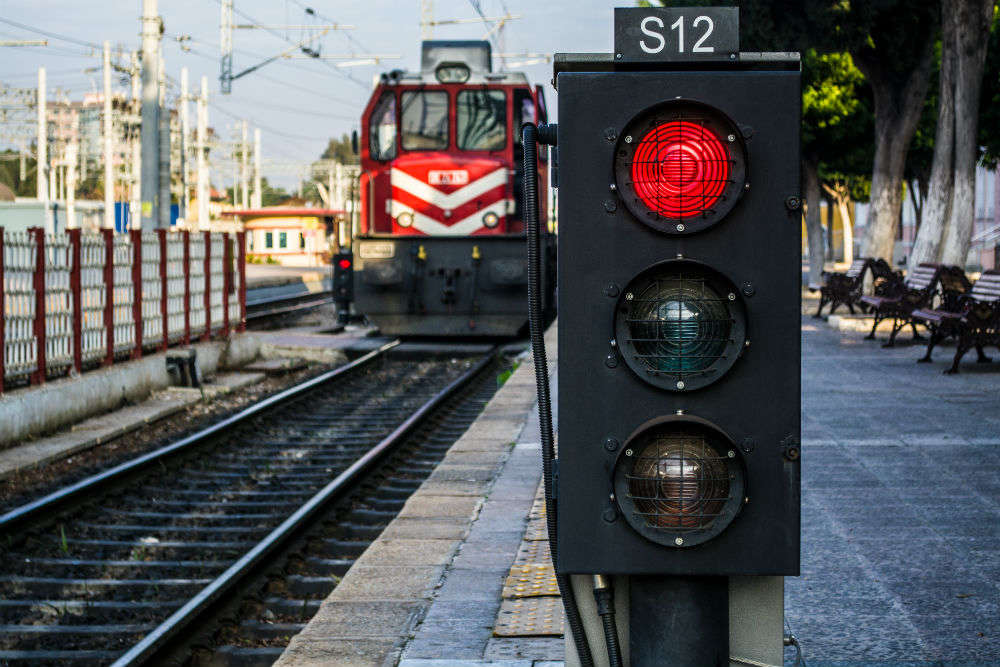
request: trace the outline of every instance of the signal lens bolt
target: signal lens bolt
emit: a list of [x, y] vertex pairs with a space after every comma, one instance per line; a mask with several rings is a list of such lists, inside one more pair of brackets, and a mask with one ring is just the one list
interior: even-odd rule
[[674, 541], [675, 545], [680, 546], [684, 544], [684, 539], [680, 537], [676, 537]]
[[681, 390], [685, 388], [685, 383], [682, 381], [678, 381], [676, 384], [676, 388]]
[[676, 225], [676, 230], [679, 232], [683, 232], [685, 229], [685, 225], [682, 223]]
[[624, 139], [625, 143], [629, 144], [632, 143], [633, 139], [631, 135], [626, 135]]

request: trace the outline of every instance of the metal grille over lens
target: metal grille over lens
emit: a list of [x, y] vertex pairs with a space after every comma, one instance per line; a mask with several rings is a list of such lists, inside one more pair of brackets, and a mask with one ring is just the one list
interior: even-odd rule
[[614, 166], [618, 192], [629, 211], [641, 221], [662, 232], [686, 234], [702, 230], [721, 220], [738, 201], [746, 187], [746, 151], [742, 134], [722, 112], [710, 106], [691, 101], [675, 100], [644, 110], [624, 127], [617, 145]]
[[742, 349], [745, 338], [745, 316], [742, 303], [729, 281], [710, 269], [694, 262], [673, 261], [657, 265], [645, 271], [629, 284], [619, 302], [616, 315], [616, 335], [625, 361], [640, 377], [656, 385], [675, 390], [688, 390], [710, 383], [722, 375], [735, 361]]
[[738, 513], [745, 493], [745, 482], [742, 461], [728, 438], [700, 421], [666, 421], [646, 429], [630, 439], [616, 465], [615, 476], [615, 490], [622, 513], [631, 526], [651, 540], [672, 546], [691, 546], [718, 535]]
[[650, 527], [680, 530], [702, 529], [708, 526], [719, 516], [723, 506], [729, 498], [730, 483], [725, 457], [709, 445], [703, 436], [691, 432], [657, 436], [637, 454], [631, 474], [627, 474], [629, 496], [635, 504], [635, 511]]
[[652, 211], [669, 218], [685, 218], [703, 214], [713, 208], [722, 195], [730, 173], [729, 152], [721, 140], [702, 124], [683, 120], [676, 120], [659, 124], [647, 133], [639, 142], [632, 160], [631, 173], [636, 195]]

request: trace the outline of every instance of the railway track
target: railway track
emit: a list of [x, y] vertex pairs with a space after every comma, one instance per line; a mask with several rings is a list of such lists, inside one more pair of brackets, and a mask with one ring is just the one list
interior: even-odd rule
[[280, 393], [208, 429], [0, 516], [3, 567], [0, 571], [0, 664], [118, 665], [175, 662], [204, 665], [270, 665], [355, 560], [395, 514], [496, 391], [497, 356], [457, 360], [397, 358], [389, 354], [392, 343], [347, 365]]
[[247, 323], [253, 325], [270, 319], [299, 313], [332, 303], [333, 293], [330, 289], [322, 291], [268, 298], [249, 299], [247, 305]]

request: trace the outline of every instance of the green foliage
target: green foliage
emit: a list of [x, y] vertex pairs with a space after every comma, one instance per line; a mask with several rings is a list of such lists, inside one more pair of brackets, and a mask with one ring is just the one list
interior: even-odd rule
[[326, 148], [322, 154], [320, 159], [330, 159], [335, 160], [343, 164], [359, 164], [359, 156], [354, 154], [350, 135], [344, 133], [339, 139], [331, 138]]
[[984, 149], [982, 159], [989, 167], [995, 167], [1000, 159], [1000, 14], [995, 8], [988, 47], [981, 92], [979, 122], [979, 143]]

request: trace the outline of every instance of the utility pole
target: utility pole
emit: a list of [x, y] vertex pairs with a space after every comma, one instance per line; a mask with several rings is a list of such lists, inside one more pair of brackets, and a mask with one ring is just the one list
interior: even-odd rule
[[41, 67], [38, 71], [37, 108], [37, 136], [36, 189], [37, 198], [42, 202], [43, 207], [44, 225], [47, 230], [52, 230], [53, 224], [50, 207], [50, 192], [48, 158], [47, 151], [48, 147], [47, 124], [46, 73], [45, 67]]
[[166, 76], [161, 52], [158, 64], [159, 110], [159, 116], [158, 120], [159, 132], [158, 180], [159, 188], [159, 208], [156, 227], [163, 229], [169, 229], [171, 222], [171, 179], [170, 160], [171, 156], [170, 145], [171, 141], [170, 114], [166, 102]]
[[[138, 53], [132, 50], [131, 57], [131, 97], [132, 103], [130, 123], [131, 123], [130, 142], [131, 155], [129, 176], [130, 180], [129, 227], [134, 227], [141, 218], [141, 155], [140, 124], [137, 122], [141, 114], [141, 72]], [[122, 230], [127, 229], [123, 223]]]
[[209, 221], [209, 186], [206, 159], [208, 84], [207, 77], [203, 76], [201, 80], [201, 93], [197, 107], [197, 183], [198, 223], [200, 229], [207, 229]]
[[19, 183], [23, 182], [26, 178], [26, 155], [27, 151], [23, 140], [22, 141], [19, 152]]
[[420, 0], [421, 10], [421, 20], [420, 24], [422, 41], [433, 39], [433, 29], [434, 23], [433, 0]]
[[141, 227], [152, 229], [156, 227], [159, 217], [159, 114], [160, 110], [158, 101], [159, 65], [158, 61], [161, 23], [157, 14], [157, 0], [143, 0], [142, 33], [142, 53], [141, 162]]
[[115, 212], [114, 208], [115, 196], [115, 182], [113, 166], [113, 136], [111, 86], [110, 41], [105, 41], [103, 45], [103, 80], [104, 96], [103, 103], [104, 117], [103, 121], [104, 147], [104, 228], [113, 229], [115, 225]]
[[241, 204], [244, 209], [249, 208], [249, 183], [248, 128], [247, 121], [243, 119], [242, 124], [241, 157], [241, 169], [240, 173], [241, 189]]
[[229, 94], [231, 90], [232, 79], [233, 41], [233, 0], [221, 0], [220, 35], [221, 66], [220, 71], [220, 86], [222, 94]]
[[186, 66], [181, 69], [181, 87], [180, 110], [181, 134], [181, 146], [180, 155], [182, 180], [181, 215], [187, 221], [190, 201], [189, 181], [188, 146], [189, 125], [188, 114], [189, 88], [188, 70]]
[[258, 208], [262, 208], [262, 186], [261, 163], [261, 133], [260, 128], [254, 128], [254, 194], [253, 207]]
[[78, 156], [78, 139], [74, 136], [68, 145], [66, 151], [66, 174], [64, 180], [65, 185], [66, 221], [66, 228], [70, 229], [79, 227], [76, 220], [75, 201], [76, 177], [76, 163]]

